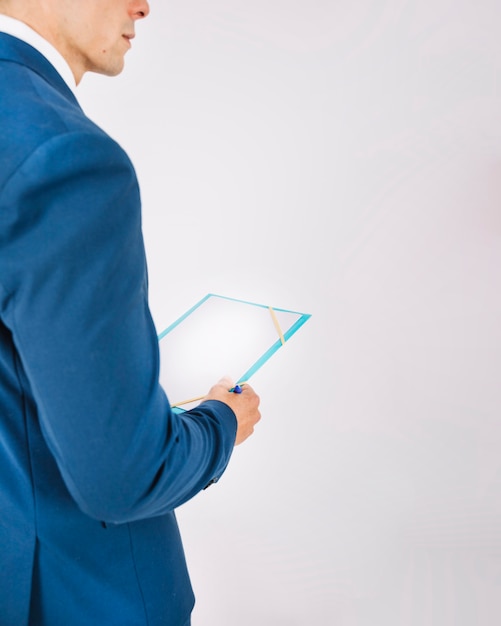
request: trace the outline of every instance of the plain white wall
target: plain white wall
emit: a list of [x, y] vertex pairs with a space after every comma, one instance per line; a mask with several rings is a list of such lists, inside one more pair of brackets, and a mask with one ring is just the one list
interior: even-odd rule
[[501, 356], [501, 4], [496, 0], [336, 0], [152, 0], [151, 16], [139, 26], [123, 75], [113, 79], [87, 75], [78, 91], [85, 111], [123, 145], [135, 163], [141, 185], [153, 312], [159, 331], [209, 291], [311, 313], [313, 317], [255, 377], [254, 384], [262, 399], [263, 418], [253, 438], [237, 449], [223, 479], [177, 512], [197, 598], [193, 626], [495, 626], [501, 622], [501, 468], [500, 456]]

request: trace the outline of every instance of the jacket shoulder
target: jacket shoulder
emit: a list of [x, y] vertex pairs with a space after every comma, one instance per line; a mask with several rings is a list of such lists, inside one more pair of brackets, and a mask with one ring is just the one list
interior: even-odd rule
[[106, 134], [85, 115], [76, 100], [71, 99], [39, 74], [24, 65], [0, 60], [0, 189], [18, 167], [41, 145], [58, 136], [77, 133], [93, 134], [106, 138]]

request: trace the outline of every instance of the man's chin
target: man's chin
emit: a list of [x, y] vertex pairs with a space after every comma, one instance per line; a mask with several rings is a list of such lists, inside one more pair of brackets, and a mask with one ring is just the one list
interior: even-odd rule
[[105, 63], [97, 64], [89, 68], [88, 67], [88, 71], [110, 77], [118, 76], [123, 70], [125, 65], [125, 61], [123, 57], [118, 59], [113, 63]]
[[121, 64], [117, 65], [113, 67], [104, 69], [101, 73], [106, 76], [113, 77], [118, 75], [123, 71], [125, 64], [124, 60], [122, 60]]

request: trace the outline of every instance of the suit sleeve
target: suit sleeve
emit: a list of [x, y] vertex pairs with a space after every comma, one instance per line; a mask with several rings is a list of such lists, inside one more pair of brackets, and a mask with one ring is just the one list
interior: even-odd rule
[[84, 512], [97, 519], [118, 523], [160, 515], [187, 501], [224, 471], [233, 449], [236, 432], [235, 413], [225, 404], [212, 400], [183, 415], [173, 414], [159, 380], [158, 338], [148, 309], [145, 253], [141, 234], [140, 199], [133, 167], [122, 149], [106, 136], [92, 133], [70, 133], [50, 140], [33, 152], [2, 190], [2, 216], [6, 245], [1, 257], [5, 270], [2, 283], [9, 296], [2, 315], [9, 325], [36, 404], [42, 431], [70, 493]]

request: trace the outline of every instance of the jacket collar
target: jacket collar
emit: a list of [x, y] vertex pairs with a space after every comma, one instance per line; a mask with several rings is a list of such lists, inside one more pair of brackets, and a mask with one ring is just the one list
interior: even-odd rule
[[11, 35], [0, 32], [0, 61], [6, 61], [16, 63], [27, 67], [39, 75], [64, 96], [72, 102], [78, 105], [78, 102], [74, 94], [61, 76], [54, 67], [43, 55], [30, 45]]

